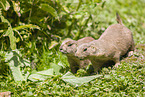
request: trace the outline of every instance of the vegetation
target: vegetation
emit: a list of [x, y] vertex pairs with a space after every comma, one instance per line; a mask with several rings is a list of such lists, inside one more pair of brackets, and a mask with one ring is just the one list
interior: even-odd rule
[[[82, 96], [86, 97], [93, 96], [115, 96], [119, 97], [130, 96], [141, 97], [145, 96], [145, 38], [145, 16], [144, 11], [145, 9], [144, 0], [103, 0], [1, 0], [0, 3], [0, 68], [0, 92], [8, 91], [12, 92], [12, 96], [16, 97], [23, 96], [36, 96], [40, 97], [47, 96], [65, 96], [63, 97], [77, 96], [81, 97]], [[86, 70], [78, 70], [77, 74], [74, 75], [68, 71], [70, 71], [66, 56], [61, 53], [58, 49], [63, 39], [67, 38], [71, 38], [76, 40], [86, 36], [90, 36], [96, 39], [100, 38], [99, 37], [109, 25], [116, 23], [116, 12], [119, 12], [121, 18], [125, 26], [129, 28], [133, 33], [134, 41], [135, 39], [136, 48], [132, 57], [125, 58], [121, 61], [121, 65], [117, 68], [113, 69], [109, 67], [108, 68], [104, 67], [98, 74], [94, 75], [89, 75], [87, 67]]]

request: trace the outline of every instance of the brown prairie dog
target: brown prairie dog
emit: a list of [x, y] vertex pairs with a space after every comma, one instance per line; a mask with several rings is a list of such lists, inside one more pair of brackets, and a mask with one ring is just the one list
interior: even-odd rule
[[80, 39], [77, 41], [70, 39], [68, 39], [64, 40], [59, 49], [60, 49], [60, 50], [64, 55], [65, 53], [68, 59], [68, 63], [69, 62], [72, 73], [76, 73], [76, 71], [80, 68], [85, 68], [90, 62], [88, 59], [84, 60], [80, 60], [79, 58], [75, 57], [75, 52], [77, 51], [77, 47], [83, 44], [83, 43], [87, 43], [92, 41], [95, 40], [94, 38], [90, 37], [85, 37], [81, 39]]
[[118, 66], [120, 63], [120, 57], [124, 56], [126, 54], [130, 51], [133, 51], [134, 49], [134, 42], [132, 33], [128, 28], [124, 26], [118, 14], [117, 15], [117, 20], [119, 24], [114, 24], [108, 27], [105, 31], [100, 37], [98, 40], [95, 40], [89, 43], [82, 44], [82, 45], [77, 48], [77, 51], [75, 55], [76, 56], [81, 59], [87, 59], [91, 60], [93, 66], [96, 73], [100, 68], [100, 67], [110, 61], [113, 61], [115, 63], [115, 67], [119, 67]]

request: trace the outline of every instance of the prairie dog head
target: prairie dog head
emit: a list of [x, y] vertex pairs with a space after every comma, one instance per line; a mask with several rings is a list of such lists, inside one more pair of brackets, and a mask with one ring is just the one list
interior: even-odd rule
[[84, 59], [88, 58], [88, 59], [94, 56], [96, 56], [100, 57], [101, 56], [101, 52], [99, 48], [92, 42], [88, 43], [83, 44], [77, 48], [77, 53], [76, 51], [75, 56], [79, 58], [80, 59]]
[[67, 54], [69, 54], [74, 55], [76, 51], [77, 45], [77, 41], [70, 39], [66, 39], [68, 40], [64, 40], [59, 49], [62, 53]]

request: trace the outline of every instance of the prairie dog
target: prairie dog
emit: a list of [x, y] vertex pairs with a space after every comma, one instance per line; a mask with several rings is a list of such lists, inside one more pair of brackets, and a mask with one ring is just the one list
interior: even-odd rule
[[75, 55], [77, 57], [80, 59], [87, 59], [91, 60], [93, 67], [96, 73], [100, 68], [101, 67], [108, 62], [113, 61], [115, 63], [115, 67], [119, 67], [118, 66], [120, 63], [120, 58], [126, 54], [130, 51], [132, 52], [134, 49], [134, 42], [132, 33], [128, 28], [124, 26], [118, 14], [116, 14], [117, 16], [117, 20], [118, 24], [114, 24], [108, 27], [105, 31], [100, 37], [98, 40], [95, 40], [89, 43], [87, 43], [80, 45], [77, 49], [77, 51]]
[[69, 62], [72, 73], [76, 73], [76, 71], [80, 68], [85, 68], [90, 62], [91, 61], [87, 59], [85, 60], [80, 60], [79, 58], [75, 57], [75, 52], [77, 51], [77, 47], [83, 44], [83, 43], [87, 43], [92, 41], [95, 40], [95, 39], [91, 37], [85, 37], [81, 39], [80, 39], [77, 41], [70, 39], [68, 39], [64, 40], [59, 49], [62, 53], [66, 55], [68, 59], [68, 63]]

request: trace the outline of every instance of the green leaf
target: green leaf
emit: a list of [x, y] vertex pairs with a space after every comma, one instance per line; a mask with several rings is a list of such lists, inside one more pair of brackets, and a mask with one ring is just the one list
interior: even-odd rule
[[[12, 72], [12, 74], [14, 78], [15, 81], [24, 81], [25, 80], [23, 76], [22, 75], [21, 70], [20, 72], [20, 67], [15, 66], [15, 62], [18, 62], [15, 56], [10, 63], [9, 61], [10, 66], [11, 64], [10, 68]], [[17, 63], [16, 65], [18, 65]]]
[[75, 77], [71, 72], [67, 72], [66, 74], [61, 77], [64, 78], [71, 78], [69, 77], [75, 78]]
[[8, 1], [6, 0], [1, 0], [0, 2], [0, 6], [1, 8], [1, 5], [6, 12], [10, 7], [10, 5]]
[[46, 80], [46, 79], [51, 77], [51, 75], [52, 77], [54, 72], [53, 69], [49, 69], [47, 70], [41, 71], [31, 74], [28, 78], [29, 80], [36, 81], [40, 80], [43, 81], [41, 80]]
[[37, 74], [31, 74], [28, 78], [29, 80], [36, 81], [41, 80], [42, 81], [47, 79], [48, 77], [48, 76]]
[[40, 71], [36, 73], [44, 75], [49, 75], [53, 76], [54, 71], [53, 73], [53, 71], [55, 70], [51, 69], [47, 69], [49, 70]]
[[7, 23], [9, 27], [8, 28], [8, 29], [5, 34], [5, 36], [8, 36], [10, 40], [10, 46], [12, 50], [16, 49], [16, 38], [15, 38], [13, 30], [11, 26], [10, 22], [1, 15], [0, 17], [2, 21], [2, 22]]
[[53, 68], [56, 75], [60, 75], [61, 73], [60, 74], [60, 69], [62, 69], [62, 66], [52, 63], [50, 64], [50, 68]]
[[14, 30], [18, 30], [26, 28], [39, 29], [40, 29], [40, 27], [36, 25], [29, 24], [25, 24], [27, 25], [18, 26], [12, 29]]
[[5, 57], [6, 57], [6, 61], [10, 62], [9, 63], [9, 65], [13, 75], [15, 81], [23, 81], [24, 79], [20, 71], [19, 59], [18, 59], [17, 55], [16, 55], [12, 52], [8, 53], [7, 53]]
[[8, 27], [8, 29], [5, 34], [5, 35], [9, 37], [10, 41], [10, 46], [12, 50], [15, 50], [16, 48], [16, 39], [14, 35], [14, 33], [11, 27]]
[[41, 9], [49, 13], [54, 17], [58, 17], [56, 10], [54, 8], [47, 4], [41, 4], [40, 6], [40, 10]]
[[12, 50], [14, 51], [10, 51], [9, 53], [6, 53], [5, 57], [5, 61], [9, 63], [9, 66], [12, 72], [12, 74], [14, 78], [15, 81], [21, 81], [26, 80], [25, 77], [27, 77], [28, 75], [27, 73], [27, 76], [26, 76], [26, 74], [24, 78], [21, 72], [20, 69], [21, 66], [28, 66], [29, 65], [30, 67], [30, 62], [27, 60], [26, 59], [22, 59], [20, 52], [17, 50]]
[[10, 22], [1, 15], [0, 17], [3, 23], [8, 23], [8, 26], [11, 26]]
[[87, 77], [75, 77], [72, 73], [68, 72], [63, 76], [62, 75], [62, 80], [64, 80], [64, 81], [69, 83], [74, 86], [80, 86], [85, 83], [90, 82], [92, 80], [102, 76], [102, 75], [86, 76]]

